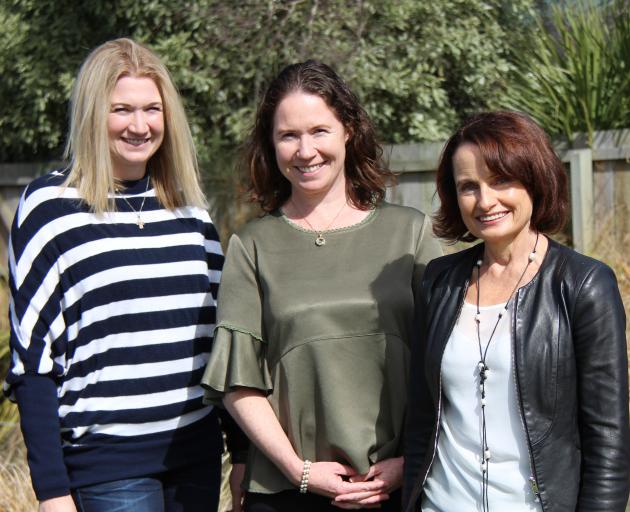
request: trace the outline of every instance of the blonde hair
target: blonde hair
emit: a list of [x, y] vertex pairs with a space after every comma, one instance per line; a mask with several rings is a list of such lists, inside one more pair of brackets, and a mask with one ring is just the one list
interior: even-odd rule
[[115, 187], [112, 161], [110, 152], [107, 125], [111, 96], [117, 82], [121, 77], [128, 76], [153, 79], [162, 97], [165, 132], [162, 144], [148, 162], [152, 183], [158, 199], [163, 206], [170, 209], [187, 205], [207, 208], [207, 203], [200, 185], [200, 177], [195, 147], [181, 99], [166, 67], [152, 51], [128, 38], [120, 38], [103, 44], [92, 51], [81, 67], [72, 92], [70, 112], [70, 129], [64, 156], [70, 161], [70, 171], [65, 185], [76, 187], [81, 197], [94, 212], [100, 213], [114, 208], [114, 203], [108, 194], [113, 194]]

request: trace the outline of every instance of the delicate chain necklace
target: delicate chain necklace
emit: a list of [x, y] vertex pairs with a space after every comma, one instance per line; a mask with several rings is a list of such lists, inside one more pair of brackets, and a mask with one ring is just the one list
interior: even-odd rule
[[317, 233], [317, 236], [315, 240], [315, 245], [319, 247], [326, 244], [326, 240], [324, 237], [324, 233], [327, 232], [339, 216], [346, 205], [347, 201], [343, 203], [340, 209], [329, 224], [322, 230], [318, 230], [314, 228], [303, 213], [297, 206], [291, 197], [290, 201], [293, 205], [297, 212], [301, 215], [303, 220], [307, 223], [311, 230]]
[[481, 259], [476, 262], [477, 287], [476, 313], [475, 318], [477, 337], [480, 359], [478, 363], [479, 375], [480, 382], [479, 386], [481, 397], [481, 412], [482, 428], [481, 451], [482, 491], [482, 511], [489, 512], [488, 490], [489, 480], [489, 463], [491, 455], [488, 445], [487, 438], [486, 418], [485, 409], [487, 404], [486, 395], [486, 382], [490, 370], [486, 363], [486, 358], [489, 347], [501, 319], [507, 311], [510, 302], [525, 274], [531, 262], [535, 260], [536, 251], [539, 235], [537, 232], [533, 251], [529, 254], [527, 263], [506, 302], [504, 309], [498, 313], [498, 317], [492, 330], [484, 349], [482, 347], [480, 332], [481, 315], [480, 306], [480, 271], [482, 263]]
[[139, 229], [144, 229], [144, 223], [141, 217], [141, 213], [143, 209], [146, 199], [146, 193], [148, 192], [150, 181], [150, 177], [147, 177], [147, 183], [142, 202], [139, 210], [135, 210], [131, 204], [126, 197], [121, 194], [120, 198], [124, 200], [132, 211], [136, 214], [136, 223]]

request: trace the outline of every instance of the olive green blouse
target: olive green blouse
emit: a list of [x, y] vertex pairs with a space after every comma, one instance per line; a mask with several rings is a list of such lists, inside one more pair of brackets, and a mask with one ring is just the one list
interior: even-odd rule
[[[298, 456], [315, 461], [336, 461], [351, 466], [361, 473], [366, 473], [372, 463], [401, 454], [401, 437], [405, 412], [409, 348], [414, 309], [414, 296], [427, 262], [442, 253], [439, 244], [432, 236], [428, 218], [417, 210], [385, 203], [374, 210], [359, 224], [325, 232], [326, 245], [316, 246], [316, 233], [301, 228], [277, 211], [252, 221], [230, 239], [219, 294], [218, 316], [212, 353], [203, 378], [207, 402], [219, 404], [224, 393], [237, 386], [256, 388], [268, 394], [268, 399]], [[257, 447], [251, 446], [244, 485], [251, 492], [273, 493], [294, 487]]]

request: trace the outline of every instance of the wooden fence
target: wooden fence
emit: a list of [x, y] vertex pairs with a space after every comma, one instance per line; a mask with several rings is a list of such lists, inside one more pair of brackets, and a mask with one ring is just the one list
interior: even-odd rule
[[[570, 176], [572, 213], [567, 238], [578, 251], [589, 253], [602, 234], [607, 232], [606, 240], [619, 245], [618, 251], [630, 251], [627, 246], [630, 228], [630, 129], [622, 130], [595, 132], [593, 147], [589, 148], [584, 137], [578, 137], [570, 149], [566, 143], [556, 144], [556, 151], [567, 166]], [[435, 211], [438, 206], [434, 183], [435, 173], [443, 142], [394, 145], [386, 148], [386, 156], [392, 169], [399, 173], [398, 185], [388, 191], [388, 199], [393, 202], [415, 207], [429, 213]], [[6, 250], [11, 222], [23, 187], [36, 176], [58, 164], [25, 163], [21, 164], [0, 164], [0, 273], [6, 273], [7, 257]]]

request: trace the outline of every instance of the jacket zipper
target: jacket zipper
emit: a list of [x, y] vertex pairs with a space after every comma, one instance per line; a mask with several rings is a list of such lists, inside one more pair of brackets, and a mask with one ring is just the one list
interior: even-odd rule
[[[440, 359], [440, 365], [438, 389], [438, 408], [435, 428], [436, 432], [431, 459], [428, 466], [420, 486], [420, 491], [424, 486], [429, 474], [437, 452], [437, 447], [439, 439], [442, 399], [442, 363], [443, 353], [446, 347], [446, 343], [445, 342]], [[461, 313], [470, 280], [467, 279], [464, 286], [463, 292], [460, 297], [459, 305], [458, 309], [450, 326], [448, 333], [447, 342], [452, 332], [455, 324]]]
[[[542, 512], [545, 510], [540, 494], [534, 463], [532, 455], [532, 451], [529, 434], [525, 421], [519, 381], [517, 377], [516, 354], [516, 330], [513, 326], [512, 333], [512, 357], [513, 377], [517, 395], [517, 404], [522, 427], [524, 432], [527, 446], [530, 471], [529, 484], [537, 502], [539, 503]], [[516, 314], [519, 298], [520, 300], [520, 289], [515, 296], [512, 325], [516, 326]]]
[[438, 406], [436, 427], [436, 432], [432, 455], [429, 465], [425, 474], [422, 482], [419, 488], [423, 488], [425, 484], [429, 474], [437, 452], [437, 447], [439, 439], [439, 427], [441, 416], [442, 394], [442, 373], [440, 368], [439, 380], [438, 397]]

